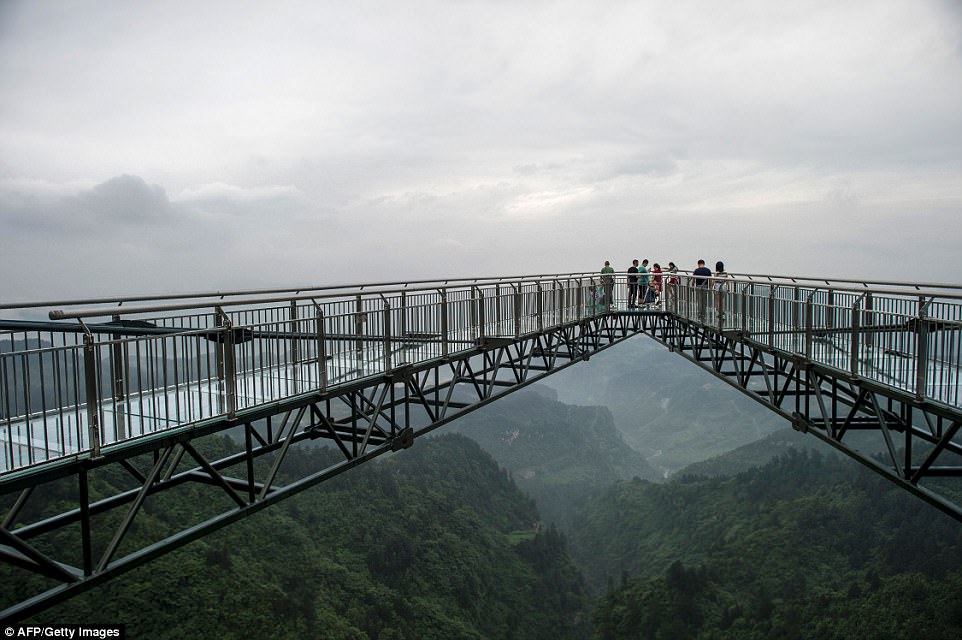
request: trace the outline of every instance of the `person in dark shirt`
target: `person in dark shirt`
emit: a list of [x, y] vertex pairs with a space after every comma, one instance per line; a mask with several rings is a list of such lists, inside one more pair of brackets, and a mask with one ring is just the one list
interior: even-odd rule
[[712, 273], [705, 265], [705, 260], [698, 260], [698, 266], [692, 273], [694, 280], [694, 286], [696, 290], [697, 312], [699, 322], [705, 323], [706, 317], [706, 311], [709, 281]]
[[628, 275], [627, 279], [628, 283], [628, 307], [632, 308], [636, 306], [635, 302], [638, 297], [638, 277], [637, 275], [639, 271], [638, 266], [639, 262], [638, 259], [634, 259], [631, 266], [627, 270]]
[[[698, 264], [697, 268], [692, 272], [693, 276], [706, 276], [711, 277], [713, 272], [705, 266], [705, 260], [700, 259], [697, 264]], [[707, 288], [709, 285], [709, 279], [702, 277], [703, 278], [696, 277], [694, 282], [695, 287], [700, 287]]]

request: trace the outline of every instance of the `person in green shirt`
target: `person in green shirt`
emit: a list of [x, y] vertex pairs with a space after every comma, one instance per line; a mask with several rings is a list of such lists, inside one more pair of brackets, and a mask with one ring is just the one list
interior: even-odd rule
[[638, 283], [639, 295], [639, 303], [643, 306], [649, 303], [647, 299], [650, 280], [648, 268], [647, 269], [649, 263], [648, 259], [644, 259], [638, 269], [639, 273]]
[[604, 266], [601, 270], [601, 280], [604, 290], [604, 296], [603, 303], [606, 309], [610, 309], [613, 302], [614, 270], [611, 266], [609, 261], [605, 260]]

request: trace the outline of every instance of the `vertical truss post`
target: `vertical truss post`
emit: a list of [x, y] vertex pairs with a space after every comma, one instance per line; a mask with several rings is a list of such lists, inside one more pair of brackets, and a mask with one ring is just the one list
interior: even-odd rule
[[298, 383], [299, 379], [299, 327], [297, 307], [295, 300], [291, 300], [290, 305], [291, 346], [292, 373], [292, 377], [295, 393], [298, 391], [299, 387]]
[[442, 355], [446, 357], [449, 355], [449, 331], [448, 310], [447, 289], [443, 287], [440, 291], [440, 319], [441, 329], [442, 351]]
[[325, 315], [322, 307], [315, 300], [314, 304], [316, 313], [315, 324], [316, 322], [316, 328], [317, 376], [318, 384], [320, 390], [325, 390], [328, 384], [326, 342]]
[[928, 362], [929, 340], [928, 322], [926, 318], [927, 309], [931, 301], [926, 301], [925, 296], [919, 296], [916, 329], [917, 333], [916, 364], [916, 398], [921, 399], [927, 395]]
[[80, 514], [81, 538], [81, 544], [83, 572], [85, 576], [91, 576], [93, 569], [92, 548], [91, 539], [89, 490], [87, 472], [86, 468], [82, 468], [78, 474], [78, 480], [79, 484], [78, 491], [78, 498]]
[[99, 393], [97, 387], [97, 372], [98, 356], [94, 338], [88, 327], [80, 320], [81, 325], [84, 331], [83, 347], [85, 378], [85, 386], [88, 426], [88, 437], [92, 458], [100, 457], [101, 439], [99, 420]]
[[234, 343], [234, 333], [231, 320], [221, 307], [217, 306], [215, 311], [221, 319], [221, 324], [224, 328], [222, 345], [224, 372], [224, 387], [226, 391], [226, 412], [229, 417], [233, 417], [236, 413], [236, 377]]

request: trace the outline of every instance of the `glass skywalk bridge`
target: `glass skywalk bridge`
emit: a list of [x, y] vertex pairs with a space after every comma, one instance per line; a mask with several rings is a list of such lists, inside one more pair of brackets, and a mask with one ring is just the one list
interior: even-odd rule
[[[0, 496], [8, 501], [0, 528], [0, 561], [55, 581], [58, 586], [0, 612], [0, 617], [23, 617], [379, 455], [411, 446], [414, 439], [504, 395], [643, 333], [729, 383], [778, 414], [961, 521], [958, 486], [943, 483], [962, 479], [962, 286], [815, 279], [747, 274], [699, 287], [687, 272], [667, 280], [658, 305], [628, 308], [626, 274], [565, 273], [533, 276], [427, 281], [35, 303], [0, 304], [0, 406]], [[118, 551], [148, 496], [189, 483], [211, 487], [213, 515], [149, 546], [122, 555]], [[344, 454], [341, 462], [282, 485], [280, 470], [290, 448], [323, 438]], [[24, 515], [36, 487], [57, 482], [74, 486], [78, 506], [61, 514], [31, 520]], [[78, 525], [85, 543], [70, 558], [48, 557], [35, 543], [47, 534]], [[135, 486], [94, 500], [88, 487], [100, 469], [121, 468]], [[848, 444], [854, 430], [877, 432], [886, 454], [863, 453]], [[225, 433], [237, 451], [209, 460], [197, 442]], [[119, 508], [124, 514], [106, 545], [95, 544], [99, 516]]]
[[[234, 295], [214, 303], [189, 299], [145, 306], [84, 306], [50, 303], [56, 322], [6, 321], [0, 330], [0, 475], [70, 456], [97, 454], [100, 448], [221, 417], [288, 398], [385, 374], [400, 363], [419, 364], [471, 351], [487, 338], [511, 339], [615, 313], [628, 313], [624, 275], [617, 274], [610, 307], [602, 305], [603, 284], [598, 274], [563, 274], [554, 276], [386, 286], [351, 286], [295, 295]], [[751, 342], [959, 411], [962, 404], [959, 361], [962, 350], [962, 307], [958, 293], [943, 287], [938, 290], [804, 281], [788, 282], [764, 276], [727, 279], [720, 290], [696, 287], [685, 273], [663, 292], [661, 303], [645, 312], [668, 314], [721, 334], [735, 333]], [[4, 305], [7, 311], [29, 316], [29, 307]]]

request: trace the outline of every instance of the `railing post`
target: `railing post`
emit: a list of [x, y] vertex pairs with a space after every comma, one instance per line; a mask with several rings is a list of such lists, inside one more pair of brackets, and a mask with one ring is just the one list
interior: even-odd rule
[[916, 377], [916, 397], [921, 400], [927, 395], [928, 361], [929, 342], [928, 337], [928, 322], [926, 318], [926, 313], [930, 301], [926, 301], [924, 296], [920, 296], [918, 304], [917, 323], [917, 343], [916, 356], [917, 360]]
[[363, 309], [363, 302], [361, 294], [356, 296], [355, 327], [355, 357], [359, 360], [363, 358], [363, 340], [362, 340], [364, 325], [366, 322], [366, 315]]
[[[122, 336], [118, 334], [112, 334], [111, 350], [114, 373], [113, 382], [113, 396], [115, 400], [123, 400], [125, 396], [124, 388], [125, 386], [123, 364], [123, 357]], [[122, 318], [118, 315], [112, 315], [113, 322], [119, 323]]]
[[863, 325], [866, 327], [866, 342], [867, 348], [874, 350], [874, 332], [870, 329], [875, 325], [874, 310], [874, 300], [872, 292], [870, 291], [866, 293], [864, 309], [864, 321]]
[[440, 291], [440, 298], [441, 302], [440, 311], [441, 333], [442, 345], [442, 355], [446, 357], [449, 355], [449, 337], [448, 314], [447, 289], [443, 287]]
[[792, 327], [796, 330], [800, 327], [802, 318], [804, 311], [804, 307], [801, 300], [801, 288], [797, 283], [792, 285], [793, 287], [793, 304], [791, 305], [792, 313]]
[[100, 456], [101, 442], [99, 419], [99, 394], [97, 388], [97, 362], [98, 358], [95, 341], [93, 336], [85, 324], [81, 320], [81, 325], [84, 331], [83, 345], [85, 377], [85, 386], [88, 428], [88, 435], [92, 459]]
[[729, 293], [725, 290], [719, 289], [713, 293], [715, 294], [716, 320], [719, 333], [723, 333], [725, 328], [727, 295]]
[[477, 309], [478, 313], [477, 320], [477, 337], [480, 344], [484, 344], [486, 336], [485, 325], [485, 300], [483, 290], [481, 287], [476, 288], [477, 296]]
[[543, 304], [543, 291], [541, 281], [537, 280], [537, 285], [536, 312], [537, 310], [537, 327], [539, 333], [543, 333], [544, 329]]
[[835, 328], [835, 316], [836, 312], [835, 303], [835, 294], [834, 290], [830, 288], [827, 293], [827, 306], [825, 323], [827, 331], [830, 333]]
[[858, 358], [860, 347], [860, 339], [861, 335], [860, 328], [861, 311], [859, 307], [862, 300], [862, 296], [858, 296], [852, 304], [851, 313], [850, 360], [850, 371], [853, 378], [858, 376], [859, 372], [858, 362]]
[[[123, 348], [122, 335], [114, 334], [110, 343], [113, 369], [113, 397], [116, 404], [122, 401], [126, 398], [125, 389]], [[114, 413], [115, 432], [118, 440], [126, 439], [126, 412], [115, 404]], [[111, 319], [115, 322], [120, 322], [120, 315], [114, 315]]]
[[318, 384], [320, 390], [325, 390], [328, 384], [327, 365], [326, 338], [325, 318], [323, 308], [316, 302], [314, 302], [316, 313], [316, 342], [317, 340]]
[[666, 301], [667, 303], [666, 308], [677, 317], [679, 314], [680, 303], [679, 305], [680, 288], [680, 277], [676, 275], [672, 277], [666, 278]]
[[400, 295], [400, 320], [399, 335], [403, 338], [408, 335], [408, 327], [407, 316], [408, 312], [407, 297], [407, 291], [402, 291]]
[[295, 394], [299, 388], [298, 382], [299, 380], [299, 339], [298, 334], [299, 324], [297, 318], [297, 308], [296, 301], [292, 300], [290, 304], [291, 347], [292, 371], [292, 377]]
[[391, 306], [387, 299], [381, 295], [383, 307], [382, 311], [383, 337], [383, 356], [384, 372], [389, 373], [392, 369], [392, 337], [391, 314]]
[[775, 347], [775, 323], [776, 299], [777, 285], [770, 285], [770, 290], [768, 306], [768, 343], [770, 347]]
[[748, 331], [748, 323], [749, 305], [753, 291], [753, 283], [749, 283], [747, 287], [743, 287], [741, 293], [740, 307], [741, 319], [741, 330], [743, 335], [747, 335]]
[[818, 290], [813, 290], [806, 298], [804, 310], [805, 315], [804, 320], [804, 337], [805, 341], [804, 348], [804, 353], [808, 361], [812, 359], [813, 328], [814, 316], [814, 307], [813, 298]]
[[583, 280], [579, 279], [577, 283], [575, 298], [576, 321], [580, 322], [584, 316], [583, 302], [584, 304], [584, 291]]
[[554, 281], [555, 291], [555, 303], [558, 307], [558, 327], [562, 326], [565, 322], [565, 291], [563, 286], [560, 281], [556, 280]]
[[520, 284], [512, 284], [514, 291], [513, 295], [514, 303], [513, 305], [514, 309], [514, 335], [517, 339], [521, 334], [522, 312], [522, 305], [523, 301], [522, 294], [520, 290]]
[[478, 313], [476, 304], [477, 294], [477, 285], [472, 285], [470, 290], [469, 311], [469, 315], [470, 325], [473, 327], [477, 327], [478, 323]]
[[229, 417], [234, 417], [236, 413], [236, 379], [233, 326], [228, 315], [219, 306], [214, 308], [221, 320], [220, 326], [224, 327], [222, 347], [223, 354], [222, 359], [224, 376], [221, 381], [226, 392], [226, 412]]
[[502, 317], [501, 313], [502, 309], [500, 289], [500, 283], [496, 283], [495, 288], [495, 335], [501, 335], [502, 331], [501, 327], [502, 321]]

